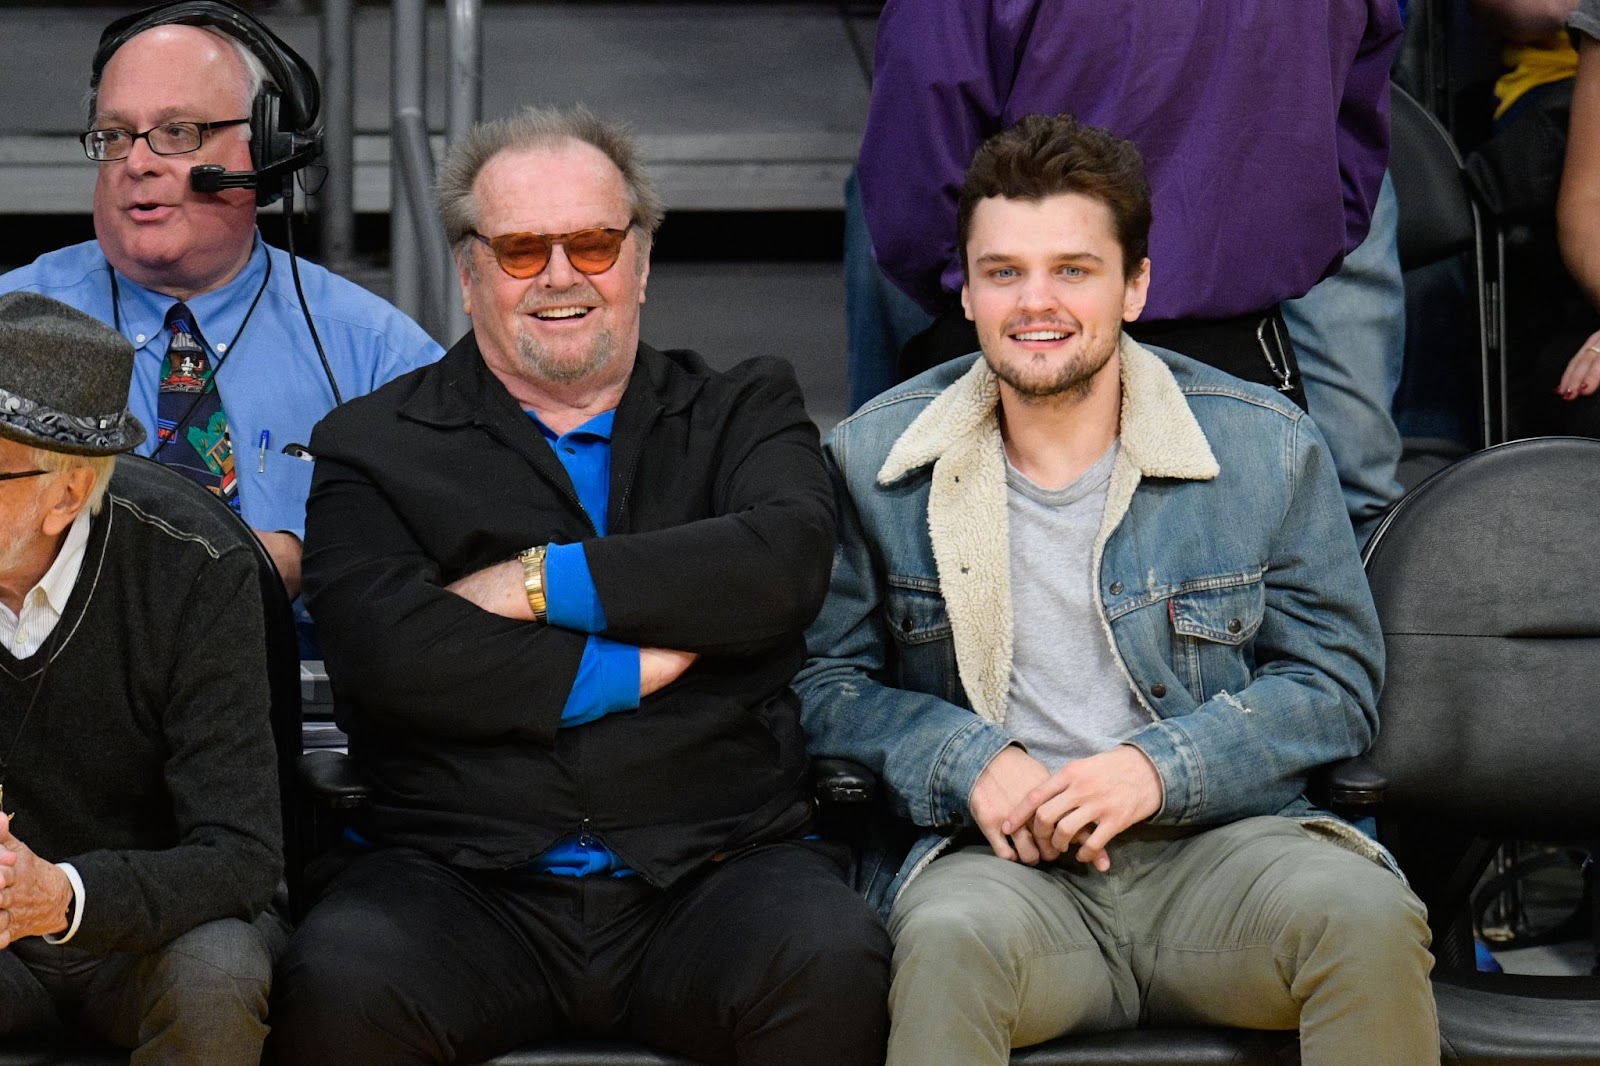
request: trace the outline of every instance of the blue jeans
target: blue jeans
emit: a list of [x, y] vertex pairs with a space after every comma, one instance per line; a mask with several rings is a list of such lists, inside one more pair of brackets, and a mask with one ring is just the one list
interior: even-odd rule
[[1329, 445], [1358, 542], [1363, 545], [1382, 517], [1403, 492], [1396, 475], [1402, 444], [1391, 410], [1403, 366], [1405, 335], [1404, 290], [1396, 243], [1398, 212], [1392, 181], [1386, 173], [1366, 238], [1344, 261], [1339, 271], [1314, 286], [1304, 297], [1281, 304], [1298, 356], [1309, 409]]
[[906, 341], [929, 326], [933, 319], [882, 274], [873, 253], [861, 203], [856, 174], [854, 170], [846, 183], [846, 220], [844, 254], [846, 290], [849, 408], [852, 413], [868, 400], [898, 383], [898, 356]]

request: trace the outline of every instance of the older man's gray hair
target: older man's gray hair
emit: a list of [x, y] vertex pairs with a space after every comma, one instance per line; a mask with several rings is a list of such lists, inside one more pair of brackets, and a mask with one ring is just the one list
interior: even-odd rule
[[568, 108], [527, 108], [515, 115], [478, 124], [448, 151], [437, 175], [436, 194], [447, 242], [470, 265], [473, 260], [465, 256], [466, 246], [481, 221], [481, 211], [472, 190], [477, 177], [487, 163], [502, 152], [547, 148], [571, 141], [587, 144], [601, 151], [621, 172], [628, 195], [632, 226], [642, 232], [648, 244], [664, 217], [664, 208], [651, 178], [643, 167], [629, 129], [625, 124], [600, 118], [581, 105]]

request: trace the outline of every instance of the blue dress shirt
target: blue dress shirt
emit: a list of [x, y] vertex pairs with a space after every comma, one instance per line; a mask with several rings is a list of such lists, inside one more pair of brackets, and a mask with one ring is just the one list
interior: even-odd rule
[[[335, 405], [333, 395], [296, 296], [288, 255], [257, 237], [252, 255], [238, 276], [222, 287], [186, 301], [205, 340], [221, 360], [216, 379], [233, 438], [242, 515], [253, 528], [304, 535], [304, 508], [314, 463], [283, 453], [285, 444], [306, 444], [316, 422]], [[150, 434], [138, 452], [149, 456], [154, 450], [159, 375], [167, 344], [162, 324], [175, 298], [142, 287], [118, 274], [113, 297], [112, 272], [97, 243], [89, 241], [40, 256], [33, 263], [0, 276], [0, 294], [24, 289], [53, 297], [118, 328], [137, 350], [128, 406]], [[377, 296], [311, 262], [300, 260], [300, 275], [311, 315], [344, 399], [362, 395], [401, 374], [439, 359], [443, 349], [399, 310]]]

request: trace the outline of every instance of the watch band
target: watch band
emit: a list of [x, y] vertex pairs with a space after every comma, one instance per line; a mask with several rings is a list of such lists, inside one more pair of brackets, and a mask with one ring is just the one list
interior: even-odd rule
[[547, 598], [545, 586], [545, 562], [547, 546], [542, 545], [527, 549], [518, 556], [523, 568], [524, 585], [529, 605], [535, 621], [545, 623], [547, 616]]

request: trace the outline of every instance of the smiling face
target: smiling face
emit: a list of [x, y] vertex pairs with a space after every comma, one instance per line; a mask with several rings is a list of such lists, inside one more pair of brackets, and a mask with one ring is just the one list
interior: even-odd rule
[[578, 382], [598, 387], [625, 382], [631, 372], [639, 339], [639, 319], [648, 280], [648, 247], [640, 230], [630, 227], [630, 208], [622, 174], [600, 150], [576, 140], [552, 146], [501, 152], [484, 166], [473, 185], [479, 216], [477, 231], [488, 238], [515, 232], [562, 234], [589, 228], [628, 229], [617, 263], [599, 274], [586, 275], [573, 268], [563, 244], [554, 245], [547, 265], [531, 279], [515, 279], [505, 273], [482, 241], [469, 241], [459, 271], [464, 303], [486, 365], [518, 396], [518, 380], [540, 386]]
[[[191, 167], [217, 163], [229, 170], [251, 170], [247, 125], [206, 133], [201, 147], [190, 155], [159, 156], [140, 138], [126, 159], [99, 163], [94, 198], [94, 230], [105, 256], [117, 270], [146, 288], [185, 298], [220, 287], [235, 276], [249, 257], [255, 229], [255, 192], [231, 189], [217, 194], [194, 193], [188, 182]], [[227, 42], [194, 26], [174, 25], [147, 30], [124, 44], [105, 65], [92, 126], [140, 132], [165, 121], [222, 121], [250, 116], [246, 77], [239, 55]]]
[[975, 205], [967, 242], [967, 280], [962, 290], [963, 308], [976, 326], [984, 356], [1005, 389], [1020, 400], [1037, 402], [1062, 397], [1081, 400], [1100, 381], [1113, 378], [1122, 322], [1136, 319], [1143, 307], [1148, 285], [1148, 260], [1142, 260], [1132, 278], [1126, 276], [1122, 249], [1116, 238], [1109, 209], [1101, 201], [1078, 193], [1063, 193], [1035, 201], [990, 197]]

